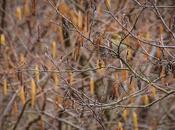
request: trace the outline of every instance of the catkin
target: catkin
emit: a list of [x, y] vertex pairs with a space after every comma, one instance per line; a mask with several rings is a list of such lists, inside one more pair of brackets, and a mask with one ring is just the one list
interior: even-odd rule
[[32, 108], [34, 108], [36, 97], [36, 85], [34, 79], [32, 79], [31, 82], [31, 104]]
[[0, 37], [0, 45], [5, 45], [5, 38], [4, 34], [1, 34]]
[[133, 112], [133, 120], [134, 130], [139, 130], [138, 127], [138, 117], [136, 112]]
[[144, 105], [148, 105], [149, 104], [149, 100], [148, 95], [144, 95], [143, 98]]
[[40, 77], [39, 66], [37, 64], [35, 67], [35, 72], [36, 80], [39, 81]]
[[123, 117], [125, 121], [127, 120], [128, 116], [128, 109], [125, 109], [122, 114]]
[[4, 78], [3, 86], [3, 90], [4, 96], [6, 96], [8, 92], [7, 84], [7, 80], [5, 79]]
[[26, 100], [25, 95], [24, 88], [25, 87], [21, 86], [19, 94], [19, 96], [23, 105], [25, 104]]
[[17, 7], [16, 10], [16, 16], [18, 20], [22, 20], [22, 12], [20, 7]]
[[111, 0], [106, 0], [104, 1], [107, 9], [110, 10], [111, 6]]
[[121, 122], [118, 122], [118, 126], [117, 130], [123, 130], [123, 126]]
[[157, 88], [153, 87], [151, 89], [151, 93], [152, 97], [154, 97], [155, 98], [157, 94], [156, 89]]
[[56, 46], [56, 42], [54, 40], [52, 43], [52, 48], [51, 46], [52, 50], [51, 48], [52, 56], [54, 58], [56, 58], [56, 51], [57, 47]]
[[94, 91], [95, 87], [94, 80], [93, 78], [90, 78], [90, 94], [93, 95], [94, 95]]

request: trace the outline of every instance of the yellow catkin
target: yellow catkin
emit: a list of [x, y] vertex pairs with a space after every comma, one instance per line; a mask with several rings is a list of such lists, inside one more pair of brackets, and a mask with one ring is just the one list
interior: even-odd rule
[[149, 104], [149, 100], [148, 95], [144, 95], [143, 98], [144, 105], [148, 105]]
[[[80, 47], [75, 47], [73, 54], [73, 56], [74, 60], [78, 60], [80, 55]], [[80, 42], [80, 44], [81, 44], [81, 43]]]
[[122, 114], [122, 116], [125, 122], [127, 120], [128, 116], [129, 112], [128, 114], [128, 109], [125, 109]]
[[118, 81], [118, 72], [116, 72], [115, 71], [114, 76], [115, 81]]
[[138, 127], [138, 117], [136, 112], [133, 112], [133, 122], [134, 130], [139, 130]]
[[58, 74], [54, 73], [53, 77], [54, 79], [55, 86], [59, 86], [60, 84], [60, 78]]
[[164, 31], [164, 29], [162, 25], [160, 25], [159, 30], [160, 35], [162, 35]]
[[16, 10], [16, 16], [18, 20], [22, 20], [22, 14], [21, 7], [17, 7]]
[[5, 45], [5, 38], [4, 34], [1, 34], [0, 37], [0, 45]]
[[30, 14], [30, 13], [29, 0], [25, 0], [24, 9], [24, 15], [27, 16]]
[[31, 104], [32, 108], [34, 108], [36, 97], [36, 85], [34, 79], [32, 79], [31, 82]]
[[35, 67], [35, 73], [36, 79], [38, 82], [40, 78], [40, 74], [39, 67], [37, 64]]
[[78, 14], [78, 26], [81, 31], [82, 29], [82, 27], [83, 19], [81, 11], [79, 11]]
[[98, 16], [102, 16], [102, 8], [100, 3], [97, 7], [97, 12]]
[[83, 24], [84, 28], [83, 33], [84, 31], [84, 36], [88, 37], [89, 33], [89, 29], [88, 20], [88, 15], [84, 17], [83, 22], [84, 20]]
[[90, 94], [93, 95], [94, 95], [94, 91], [95, 87], [94, 80], [93, 78], [90, 78]]
[[4, 96], [6, 96], [8, 92], [7, 83], [7, 79], [4, 79], [3, 84], [3, 92]]
[[51, 49], [52, 57], [55, 58], [56, 58], [56, 49], [57, 51], [56, 43], [57, 42], [53, 41], [51, 47], [52, 45]]
[[123, 127], [122, 123], [120, 122], [118, 122], [118, 126], [117, 130], [124, 130]]
[[26, 100], [25, 95], [24, 88], [25, 87], [21, 86], [19, 94], [19, 96], [23, 105], [25, 104]]
[[151, 89], [151, 93], [152, 97], [154, 97], [155, 98], [157, 94], [156, 89], [157, 88], [153, 87]]
[[110, 10], [111, 6], [111, 0], [106, 0], [104, 1], [107, 9]]
[[132, 53], [131, 49], [127, 49], [127, 60], [131, 60], [132, 58]]

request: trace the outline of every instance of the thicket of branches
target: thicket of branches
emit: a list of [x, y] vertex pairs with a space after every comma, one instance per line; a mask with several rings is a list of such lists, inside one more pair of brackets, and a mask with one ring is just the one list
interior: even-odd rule
[[175, 129], [175, 53], [175, 1], [173, 0], [68, 0], [0, 0], [0, 80], [0, 130], [27, 130], [31, 129], [44, 130], [151, 130], [171, 130]]

